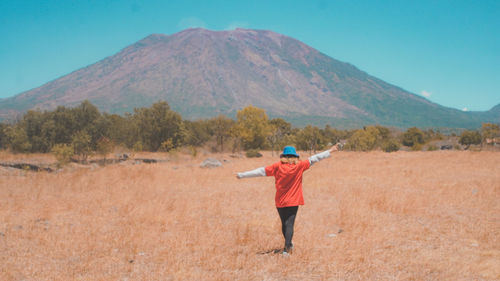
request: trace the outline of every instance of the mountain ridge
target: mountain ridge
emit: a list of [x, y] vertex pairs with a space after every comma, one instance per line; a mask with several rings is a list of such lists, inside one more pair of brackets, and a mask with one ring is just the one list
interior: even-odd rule
[[307, 121], [317, 125], [329, 124], [340, 127], [352, 127], [370, 124], [377, 124], [400, 127], [478, 127], [482, 121], [495, 120], [500, 113], [493, 110], [485, 112], [466, 112], [444, 107], [374, 77], [350, 64], [336, 60], [293, 38], [267, 30], [238, 29], [230, 31], [212, 31], [198, 28], [189, 29], [170, 35], [152, 34], [124, 48], [114, 55], [70, 73], [34, 89], [4, 100], [0, 100], [0, 118], [33, 108], [49, 111], [59, 105], [74, 106], [85, 100], [91, 101], [102, 111], [113, 113], [131, 112], [134, 108], [148, 106], [159, 100], [165, 100], [186, 119], [208, 118], [221, 113], [234, 117], [238, 110], [249, 104], [266, 109], [268, 115], [292, 120], [297, 125], [305, 125]]

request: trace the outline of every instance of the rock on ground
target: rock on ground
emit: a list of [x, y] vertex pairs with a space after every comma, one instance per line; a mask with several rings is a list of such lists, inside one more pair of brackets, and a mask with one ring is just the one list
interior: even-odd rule
[[216, 159], [212, 158], [208, 158], [202, 162], [200, 166], [202, 168], [214, 168], [222, 166], [222, 163]]

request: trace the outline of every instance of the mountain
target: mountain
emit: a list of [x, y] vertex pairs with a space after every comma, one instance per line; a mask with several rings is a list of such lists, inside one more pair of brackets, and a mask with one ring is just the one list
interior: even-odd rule
[[492, 114], [497, 115], [497, 117], [500, 116], [500, 104], [497, 105], [491, 109], [490, 110], [489, 112]]
[[186, 119], [211, 117], [220, 114], [234, 116], [238, 110], [250, 104], [265, 109], [269, 116], [285, 118], [296, 125], [314, 124], [319, 125], [329, 124], [335, 127], [354, 127], [375, 123], [388, 126], [407, 127], [479, 127], [482, 122], [493, 120], [499, 116], [499, 112], [465, 112], [441, 106], [367, 74], [354, 66], [334, 59], [292, 38], [269, 31], [237, 29], [232, 31], [211, 31], [203, 29], [188, 29], [172, 35], [153, 34], [109, 57], [50, 82], [40, 87], [0, 101], [0, 118], [5, 119], [14, 114], [34, 108], [52, 111], [57, 105], [74, 106], [87, 99], [104, 112], [117, 113], [131, 112], [136, 107], [149, 106], [156, 101], [165, 100]]
[[498, 123], [500, 123], [500, 104], [498, 104], [488, 111], [484, 113], [478, 113], [484, 117], [485, 114], [486, 116], [486, 118], [482, 118], [489, 122]]

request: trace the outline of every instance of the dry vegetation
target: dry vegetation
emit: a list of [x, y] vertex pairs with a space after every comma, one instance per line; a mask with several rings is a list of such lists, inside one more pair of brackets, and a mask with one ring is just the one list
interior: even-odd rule
[[[493, 152], [438, 152], [360, 153], [341, 152], [313, 167], [303, 176], [306, 205], [299, 208], [294, 238], [295, 252], [288, 258], [269, 252], [283, 245], [278, 215], [274, 207], [274, 182], [272, 178], [234, 179], [235, 172], [263, 166], [277, 160], [268, 154], [258, 159], [231, 158], [227, 155], [211, 155], [218, 158], [230, 160], [222, 168], [202, 169], [198, 167], [206, 155], [193, 159], [186, 155], [179, 155], [171, 161], [155, 164], [120, 164], [92, 169], [72, 168], [56, 173], [17, 171], [1, 168], [0, 174], [0, 280], [500, 280], [500, 154]], [[1, 158], [13, 157], [2, 153]]]

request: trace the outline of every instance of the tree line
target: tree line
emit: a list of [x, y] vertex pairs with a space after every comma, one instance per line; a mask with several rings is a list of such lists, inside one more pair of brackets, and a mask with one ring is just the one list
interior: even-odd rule
[[[282, 118], [269, 118], [264, 110], [253, 106], [248, 106], [237, 112], [236, 121], [224, 115], [193, 121], [182, 119], [181, 115], [171, 109], [167, 102], [163, 101], [155, 103], [149, 107], [137, 108], [133, 112], [122, 115], [102, 113], [88, 101], [84, 101], [78, 106], [72, 108], [61, 106], [52, 111], [29, 110], [14, 124], [0, 124], [0, 149], [8, 149], [13, 152], [32, 153], [38, 152], [43, 153], [53, 152], [61, 154], [75, 155], [84, 160], [92, 153], [100, 153], [104, 155], [112, 151], [114, 147], [120, 146], [136, 151], [169, 151], [185, 147], [209, 147], [213, 152], [266, 150], [279, 151], [286, 145], [294, 145], [300, 150], [314, 152], [341, 141], [345, 142], [345, 149], [355, 151], [368, 151], [378, 149], [388, 152], [397, 151], [403, 146], [416, 150], [422, 150], [425, 144], [446, 137], [438, 131], [410, 128], [405, 131], [376, 125], [354, 130], [340, 130], [327, 126], [320, 128], [310, 125], [303, 128], [296, 128]], [[484, 123], [479, 130], [465, 130], [459, 137], [460, 144], [467, 146], [474, 144], [480, 144], [487, 139], [494, 139], [500, 136], [499, 124]], [[427, 150], [436, 149], [428, 145]]]

